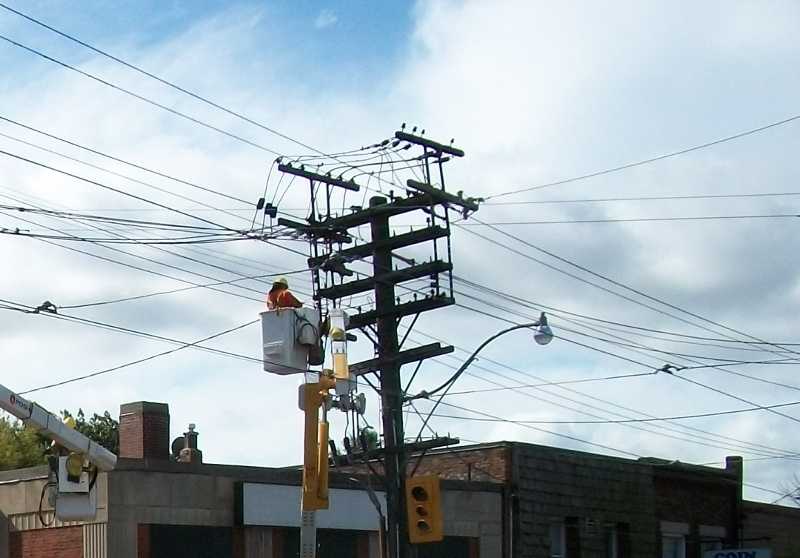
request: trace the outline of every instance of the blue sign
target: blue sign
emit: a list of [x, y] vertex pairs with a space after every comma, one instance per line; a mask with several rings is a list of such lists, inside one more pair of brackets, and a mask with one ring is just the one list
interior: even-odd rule
[[704, 553], [704, 558], [772, 558], [772, 554], [770, 549], [760, 548], [762, 549], [729, 549], [708, 551]]

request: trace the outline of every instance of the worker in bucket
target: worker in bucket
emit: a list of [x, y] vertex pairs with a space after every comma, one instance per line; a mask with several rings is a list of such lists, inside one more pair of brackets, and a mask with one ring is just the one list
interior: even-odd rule
[[302, 307], [302, 303], [289, 291], [288, 280], [284, 277], [280, 277], [273, 283], [272, 287], [267, 296], [267, 306], [268, 310], [273, 310], [287, 308], [298, 308]]

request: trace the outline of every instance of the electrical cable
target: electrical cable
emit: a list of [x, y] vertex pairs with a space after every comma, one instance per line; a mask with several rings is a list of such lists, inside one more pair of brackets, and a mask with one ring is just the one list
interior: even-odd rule
[[490, 227], [532, 225], [586, 224], [623, 223], [646, 222], [702, 221], [711, 220], [734, 220], [767, 219], [796, 218], [800, 217], [799, 214], [752, 214], [748, 215], [701, 216], [657, 217], [659, 218], [624, 218], [602, 219], [581, 219], [538, 221], [519, 221], [497, 222], [462, 223], [458, 226], [469, 227], [486, 226]]
[[[29, 21], [80, 45], [90, 50], [186, 95], [279, 137], [327, 158], [333, 157], [305, 143], [231, 109], [225, 107], [209, 99], [171, 82], [107, 52], [26, 14], [14, 9], [0, 2], [1, 7]], [[16, 46], [113, 88], [133, 96], [141, 100], [228, 136], [279, 156], [281, 154], [198, 120], [131, 92], [55, 59], [1, 35], [2, 39]]]
[[199, 345], [156, 334], [141, 331], [126, 327], [72, 315], [63, 314], [12, 301], [0, 299], [2, 303], [19, 306], [15, 310], [28, 314], [39, 315], [107, 330], [177, 345], [189, 345], [200, 350], [251, 362], [262, 363], [263, 359], [223, 350]]
[[4, 35], [0, 34], [0, 39], [10, 44], [37, 56], [113, 89], [186, 120], [265, 152], [278, 156], [282, 155], [281, 153], [248, 139], [208, 123], [204, 121], [143, 96], [125, 88], [48, 55], [43, 52], [23, 44]]
[[303, 270], [252, 276], [217, 282], [160, 291], [144, 294], [109, 300], [70, 305], [59, 305], [57, 309], [75, 309], [99, 306], [148, 298], [158, 296], [177, 293], [195, 289], [228, 284], [240, 281], [259, 278], [282, 276], [298, 273], [304, 273], [309, 270], [304, 269]]
[[[555, 259], [578, 269], [593, 276], [608, 282], [617, 287], [624, 289], [644, 298], [678, 311], [715, 326], [747, 338], [764, 343], [765, 341], [736, 329], [719, 323], [665, 301], [599, 273], [591, 270], [586, 267], [571, 261], [552, 252], [535, 245], [519, 237], [501, 230], [489, 224], [491, 229], [524, 245]], [[562, 273], [575, 277], [567, 272], [556, 267], [548, 265], [551, 269], [555, 269]], [[603, 289], [618, 296], [628, 299], [627, 297], [609, 289]], [[696, 324], [691, 325], [711, 332], [710, 328]], [[581, 281], [597, 286], [597, 285], [580, 277]], [[637, 304], [653, 309], [640, 301], [636, 301]], [[779, 345], [774, 345], [775, 348], [787, 350]], [[505, 247], [502, 243], [492, 242]], [[691, 323], [686, 320], [677, 318], [687, 323]], [[536, 260], [531, 255], [525, 256]], [[458, 227], [463, 227], [459, 223]], [[665, 312], [657, 310], [661, 313]]]
[[501, 422], [513, 424], [534, 430], [543, 433], [577, 442], [599, 448], [615, 452], [620, 454], [638, 458], [643, 457], [633, 452], [594, 442], [570, 435], [537, 427], [532, 425], [509, 419], [505, 419], [485, 412], [466, 408], [446, 402], [442, 402], [443, 405], [489, 418], [496, 419]]
[[493, 199], [530, 191], [538, 190], [559, 185], [567, 184], [617, 172], [693, 152], [751, 135], [797, 121], [800, 115], [795, 115], [790, 117], [708, 142], [657, 156], [642, 160], [577, 176], [542, 184], [484, 196], [485, 200]]
[[[171, 181], [248, 205], [253, 206], [252, 202], [224, 193], [219, 189], [207, 187], [143, 166], [100, 151], [31, 126], [0, 115], [0, 120], [7, 122], [30, 131], [102, 157]], [[70, 156], [6, 134], [0, 134], [9, 139], [54, 154], [107, 173], [113, 174], [189, 201], [200, 204], [196, 200], [176, 194], [172, 192], [138, 180], [92, 164]], [[213, 206], [203, 206], [216, 211], [226, 212], [231, 210], [214, 208]], [[233, 216], [242, 218], [234, 214]], [[196, 211], [193, 207], [191, 210]]]
[[[768, 405], [760, 407], [702, 413], [639, 419], [607, 420], [530, 420], [519, 421], [531, 424], [548, 424], [553, 425], [557, 424], [576, 425], [589, 424], [593, 425], [635, 423], [695, 419], [731, 415], [800, 405], [800, 401]], [[434, 414], [435, 417], [466, 420], [482, 422], [496, 422], [496, 419], [492, 419]]]
[[[598, 322], [602, 325], [593, 324], [592, 327], [663, 341], [701, 346], [707, 346], [729, 350], [764, 352], [763, 350], [746, 346], [742, 347], [731, 345], [734, 343], [748, 345], [764, 344], [759, 342], [745, 341], [739, 341], [728, 339], [711, 338], [664, 331], [609, 320], [574, 312], [532, 301], [532, 300], [494, 289], [486, 285], [479, 284], [454, 274], [454, 281], [465, 285], [471, 288], [490, 293], [494, 296], [537, 311], [547, 310], [549, 315], [554, 316], [564, 314], [593, 322]], [[648, 331], [676, 337], [676, 339], [647, 335], [637, 331]], [[765, 344], [777, 344], [788, 346], [799, 345], [799, 343], [781, 342], [769, 342]], [[562, 319], [589, 327], [586, 323], [580, 320], [570, 320], [562, 316]], [[618, 329], [606, 324], [611, 324], [626, 328], [626, 330]], [[690, 339], [705, 340], [715, 342], [711, 343], [690, 340]], [[715, 343], [728, 342], [727, 346]]]
[[[198, 125], [255, 148], [280, 157], [282, 153], [239, 135], [228, 131], [141, 95], [123, 87], [48, 55], [43, 52], [23, 44], [4, 35], [0, 34], [0, 39], [10, 44], [37, 56], [122, 93]], [[325, 157], [330, 156], [306, 144], [258, 123], [241, 115], [180, 88], [173, 86], [192, 96], [210, 104], [228, 113], [243, 119], [253, 124]], [[334, 157], [333, 160], [344, 162]], [[164, 83], [169, 83], [157, 78]], [[0, 7], [7, 7], [1, 4]]]
[[[564, 387], [559, 387], [559, 389], [584, 397], [617, 407], [627, 411], [650, 417], [654, 416], [634, 409], [611, 402], [598, 397], [588, 395], [582, 392], [572, 389]], [[787, 453], [783, 450], [748, 442], [710, 432], [700, 429], [690, 427], [683, 425], [677, 425], [686, 430], [697, 432], [736, 442], [762, 447], [771, 451]], [[538, 389], [550, 395], [600, 411], [625, 418], [631, 418], [616, 412], [604, 409], [561, 395], [555, 394], [539, 387]], [[523, 373], [515, 368], [495, 361], [486, 357], [482, 357], [483, 360], [493, 363], [511, 371], [516, 372], [522, 375]], [[549, 400], [534, 396], [530, 393], [514, 390], [523, 395], [530, 398], [563, 407], [563, 405], [555, 403]], [[663, 425], [653, 425], [657, 428], [685, 435], [688, 433]], [[597, 418], [603, 418], [572, 407], [566, 406], [568, 409]], [[503, 387], [510, 387], [489, 379], [476, 376], [482, 380], [495, 385]], [[655, 431], [645, 430], [649, 433], [674, 438], [674, 436]], [[489, 314], [493, 317], [507, 323], [514, 323], [513, 321]], [[511, 381], [517, 381], [509, 377], [501, 374], [495, 371], [489, 371]], [[526, 377], [532, 376], [533, 378], [544, 381], [544, 379], [535, 375], [531, 375], [528, 371]], [[435, 337], [420, 331], [420, 334], [433, 339], [438, 339]], [[482, 368], [488, 370], [475, 363], [474, 368]], [[468, 353], [465, 349], [458, 347], [458, 349]], [[693, 436], [698, 437], [698, 434], [689, 434]], [[750, 451], [755, 451], [748, 448], [746, 448]], [[644, 429], [633, 427], [640, 430]], [[681, 440], [687, 441], [685, 438]]]
[[74, 377], [38, 387], [30, 388], [24, 391], [18, 392], [22, 395], [25, 395], [36, 392], [63, 386], [72, 383], [88, 379], [118, 371], [131, 366], [145, 362], [191, 347], [198, 347], [199, 344], [225, 335], [239, 330], [261, 321], [258, 319], [243, 324], [205, 337], [190, 343], [185, 343], [178, 347], [154, 354], [119, 365], [107, 368], [83, 375]]
[[[736, 364], [779, 364], [784, 362], [781, 360], [779, 361], [762, 361], [758, 362], [744, 361]], [[721, 368], [722, 366], [726, 366], [731, 364], [722, 365], [724, 364], [704, 364], [691, 368], [719, 368], [724, 371], [726, 370]], [[670, 368], [675, 369], [682, 369], [686, 367], [671, 365], [673, 366], [664, 366], [659, 370], [666, 372], [670, 372]], [[789, 415], [785, 415], [776, 411], [771, 411], [774, 413], [789, 419], [794, 420], [799, 420], [794, 418]], [[494, 316], [494, 317], [502, 320], [509, 323], [514, 323], [513, 321], [498, 317], [499, 316]], [[752, 405], [759, 405], [757, 404], [743, 399], [739, 399], [739, 400]], [[529, 317], [523, 314], [517, 314], [526, 319], [529, 319]], [[684, 359], [693, 362], [697, 362], [696, 360], [688, 359]], [[726, 394], [732, 397], [736, 398], [737, 397], [730, 394]], [[709, 387], [702, 384], [698, 384], [704, 387]], [[570, 391], [575, 391], [573, 390], [567, 390]]]
[[504, 202], [486, 202], [481, 204], [481, 206], [498, 206], [531, 205], [568, 204], [591, 203], [602, 203], [636, 201], [665, 201], [711, 199], [761, 198], [766, 197], [800, 196], [800, 192], [757, 192], [751, 193], [675, 195], [665, 195], [653, 196], [637, 195], [629, 197], [595, 198], [571, 199], [536, 200]]
[[[795, 422], [800, 423], [800, 419], [761, 405], [723, 390], [713, 387], [672, 372], [667, 372], [672, 376], [695, 385], [747, 404], [754, 406]], [[675, 371], [681, 371], [679, 369]]]

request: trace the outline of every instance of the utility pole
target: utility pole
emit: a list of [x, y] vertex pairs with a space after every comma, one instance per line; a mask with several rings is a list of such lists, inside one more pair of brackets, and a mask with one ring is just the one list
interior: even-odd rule
[[[291, 228], [308, 239], [311, 245], [309, 263], [314, 281], [314, 300], [324, 315], [326, 309], [340, 307], [346, 298], [361, 293], [374, 292], [374, 308], [364, 311], [359, 306], [353, 314], [349, 308], [347, 330], [360, 330], [374, 345], [375, 358], [350, 365], [349, 370], [352, 377], [373, 373], [379, 376], [382, 407], [383, 446], [376, 450], [361, 449], [360, 455], [366, 460], [382, 458], [385, 478], [387, 534], [386, 538], [387, 558], [409, 558], [409, 543], [404, 490], [408, 455], [459, 442], [456, 438], [440, 437], [406, 444], [403, 421], [403, 407], [406, 397], [402, 383], [401, 369], [403, 365], [454, 352], [452, 347], [435, 343], [404, 350], [403, 345], [419, 314], [454, 304], [450, 236], [450, 211], [455, 210], [464, 218], [479, 208], [476, 200], [448, 193], [445, 189], [443, 165], [453, 157], [463, 157], [463, 151], [401, 130], [395, 133], [394, 138], [373, 146], [383, 159], [384, 152], [395, 153], [415, 147], [422, 148], [422, 155], [405, 161], [417, 161], [424, 181], [410, 180], [396, 188], [405, 189], [406, 197], [372, 196], [368, 208], [354, 207], [352, 213], [333, 214], [331, 188], [359, 191], [361, 187], [351, 179], [311, 171], [296, 162], [282, 162], [279, 171], [309, 180], [312, 210], [305, 222], [280, 218], [277, 225]], [[391, 234], [390, 217], [417, 212], [425, 215], [426, 225], [402, 234]], [[431, 248], [432, 258], [423, 263], [399, 254], [395, 250], [424, 244]], [[372, 276], [344, 282], [355, 273], [346, 266], [367, 257], [372, 259]], [[350, 230], [369, 224], [371, 237], [367, 243], [355, 244], [356, 235]], [[422, 289], [403, 286], [398, 292], [394, 287], [405, 282], [429, 277], [428, 286]], [[403, 339], [399, 341], [398, 326], [405, 316], [414, 316]], [[431, 165], [438, 167], [437, 187], [431, 173]], [[319, 195], [320, 186], [324, 186], [325, 197]], [[441, 281], [440, 274], [447, 274], [449, 280]], [[406, 265], [395, 267], [395, 259]]]
[[[384, 436], [384, 466], [387, 485], [386, 495], [388, 520], [387, 538], [390, 543], [390, 557], [395, 549], [397, 558], [406, 558], [406, 545], [402, 544], [407, 538], [404, 498], [405, 473], [404, 430], [402, 406], [403, 402], [400, 366], [396, 364], [389, 364], [391, 358], [399, 352], [397, 326], [395, 315], [395, 291], [394, 284], [387, 282], [376, 282], [374, 287], [377, 318], [378, 359], [386, 363], [381, 369], [380, 380], [382, 403], [382, 420]], [[391, 249], [385, 246], [390, 237], [389, 218], [383, 214], [373, 217], [370, 224], [372, 241], [375, 245], [373, 256], [373, 277], [378, 277], [388, 269], [392, 269], [392, 258]], [[377, 196], [370, 199], [370, 207], [378, 207], [387, 203], [386, 198]], [[398, 549], [393, 547], [399, 543]]]

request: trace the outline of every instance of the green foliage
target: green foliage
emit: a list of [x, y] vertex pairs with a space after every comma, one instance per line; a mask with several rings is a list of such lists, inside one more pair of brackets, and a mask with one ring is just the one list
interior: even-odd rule
[[83, 410], [79, 409], [77, 415], [73, 416], [69, 411], [65, 410], [61, 412], [62, 418], [72, 417], [75, 421], [75, 429], [115, 454], [119, 453], [119, 422], [113, 418], [107, 410], [103, 415], [93, 414], [89, 420], [86, 420]]
[[[0, 417], [0, 471], [28, 467], [46, 463], [46, 456], [52, 442], [40, 434], [35, 429], [26, 426], [21, 422], [4, 417]], [[75, 429], [117, 455], [119, 448], [119, 423], [107, 411], [102, 415], [94, 414], [87, 420], [81, 408], [75, 416], [65, 410], [61, 412], [63, 418], [72, 417], [75, 421]]]
[[50, 443], [31, 428], [27, 427], [19, 421], [12, 421], [5, 417], [0, 417], [0, 470], [7, 470], [28, 467], [46, 463], [45, 453]]

